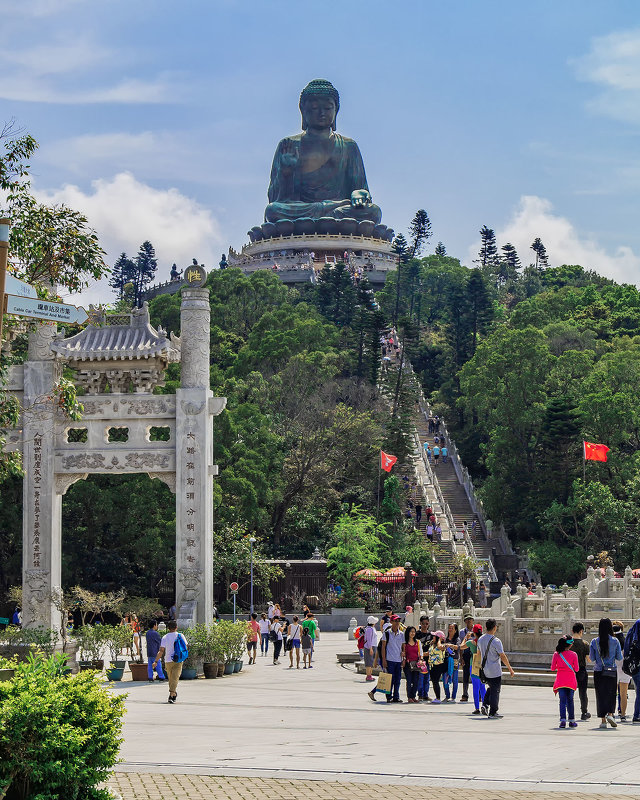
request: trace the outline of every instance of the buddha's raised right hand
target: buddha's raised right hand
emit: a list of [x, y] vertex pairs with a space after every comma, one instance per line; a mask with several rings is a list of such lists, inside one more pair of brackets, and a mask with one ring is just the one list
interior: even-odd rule
[[295, 142], [285, 140], [282, 144], [280, 156], [280, 167], [282, 174], [289, 175], [293, 173], [297, 166], [299, 158], [299, 146]]

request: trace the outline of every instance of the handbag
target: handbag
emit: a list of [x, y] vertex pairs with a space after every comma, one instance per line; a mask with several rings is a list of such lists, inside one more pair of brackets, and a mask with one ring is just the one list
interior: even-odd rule
[[484, 669], [492, 641], [497, 637], [492, 636], [488, 644], [487, 649], [482, 659], [481, 668], [480, 666], [479, 674], [480, 680], [484, 683], [488, 682], [484, 671]]
[[617, 680], [617, 667], [605, 667], [601, 651], [600, 645], [598, 642], [598, 650], [601, 660], [603, 666], [600, 672], [603, 677], [614, 678]]
[[378, 679], [376, 689], [383, 692], [387, 694], [391, 694], [392, 680], [392, 675], [386, 672], [382, 672], [378, 674]]
[[414, 661], [410, 661], [409, 664], [410, 671], [415, 672], [419, 672], [423, 671], [418, 666], [418, 662], [419, 661], [415, 660]]

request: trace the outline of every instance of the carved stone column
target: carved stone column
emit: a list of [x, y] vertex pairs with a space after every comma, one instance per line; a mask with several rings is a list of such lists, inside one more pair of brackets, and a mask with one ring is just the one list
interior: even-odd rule
[[57, 380], [58, 371], [50, 347], [57, 327], [53, 324], [40, 324], [29, 337], [28, 359], [24, 366], [23, 464], [25, 472], [23, 484], [23, 625], [30, 627], [40, 626], [60, 628], [60, 615], [52, 601], [52, 596], [61, 586], [61, 496], [56, 491], [54, 468], [54, 409], [49, 397]]
[[210, 316], [209, 293], [207, 289], [185, 289], [182, 294], [181, 317], [181, 388], [177, 392], [176, 419], [176, 603], [181, 624], [208, 623], [212, 621], [213, 599], [213, 554], [212, 535], [213, 477], [217, 470], [213, 463], [213, 416], [223, 410], [227, 400], [213, 398], [209, 385]]

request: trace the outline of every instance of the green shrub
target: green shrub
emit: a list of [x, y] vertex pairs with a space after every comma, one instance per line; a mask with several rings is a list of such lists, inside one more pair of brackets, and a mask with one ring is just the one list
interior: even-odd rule
[[66, 658], [59, 655], [48, 658], [30, 655], [28, 662], [17, 666], [14, 680], [0, 683], [0, 798], [6, 791], [5, 800], [103, 800], [110, 797], [109, 792], [95, 788], [106, 780], [118, 760], [124, 710], [124, 696], [114, 697], [95, 672], [87, 671], [68, 678], [62, 677]]

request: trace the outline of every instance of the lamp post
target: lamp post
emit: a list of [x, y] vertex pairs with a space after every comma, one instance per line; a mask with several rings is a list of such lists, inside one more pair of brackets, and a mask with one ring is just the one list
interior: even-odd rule
[[5, 303], [5, 292], [9, 242], [9, 229], [10, 221], [7, 217], [0, 219], [0, 346], [2, 341], [2, 331]]
[[253, 546], [256, 540], [256, 538], [252, 536], [249, 540], [250, 542], [250, 613], [254, 613], [254, 588], [253, 565]]

